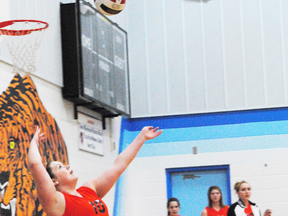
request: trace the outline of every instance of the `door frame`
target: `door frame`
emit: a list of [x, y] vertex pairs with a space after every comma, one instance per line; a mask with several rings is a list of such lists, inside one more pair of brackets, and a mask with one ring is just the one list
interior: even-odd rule
[[223, 168], [226, 172], [226, 185], [228, 189], [228, 201], [227, 205], [231, 206], [231, 196], [230, 177], [230, 166], [228, 165], [216, 165], [212, 166], [207, 166], [189, 167], [171, 168], [166, 168], [166, 179], [167, 195], [167, 199], [171, 197], [172, 197], [172, 190], [171, 175], [174, 173], [186, 171], [198, 171], [217, 170], [223, 170]]

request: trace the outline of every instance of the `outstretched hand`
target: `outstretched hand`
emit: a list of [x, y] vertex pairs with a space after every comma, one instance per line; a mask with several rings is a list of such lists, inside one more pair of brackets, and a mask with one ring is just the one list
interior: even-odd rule
[[37, 125], [37, 128], [32, 140], [33, 141], [35, 141], [38, 147], [39, 145], [39, 141], [41, 141], [45, 139], [45, 134], [44, 133], [40, 134], [41, 130]]
[[45, 139], [45, 135], [43, 132], [42, 134], [40, 133], [41, 131], [39, 127], [37, 125], [37, 128], [33, 137], [30, 143], [30, 145], [28, 153], [28, 165], [30, 169], [33, 169], [33, 167], [36, 163], [36, 165], [41, 164], [43, 167], [42, 163], [41, 156], [39, 152], [39, 141]]
[[154, 139], [154, 138], [159, 136], [163, 131], [163, 130], [156, 131], [160, 128], [159, 127], [153, 128], [153, 126], [147, 126], [145, 127], [141, 130], [141, 132], [145, 138], [147, 140]]

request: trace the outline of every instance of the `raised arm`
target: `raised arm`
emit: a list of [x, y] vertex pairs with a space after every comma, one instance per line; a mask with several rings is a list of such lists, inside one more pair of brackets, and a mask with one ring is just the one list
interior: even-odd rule
[[139, 151], [146, 140], [154, 139], [154, 138], [158, 136], [162, 133], [162, 129], [158, 131], [159, 128], [153, 128], [152, 126], [148, 126], [143, 128], [139, 134], [129, 146], [120, 154], [118, 156], [112, 166], [106, 171], [98, 177], [89, 181], [88, 181], [83, 185], [89, 187], [95, 190], [100, 198], [104, 197], [113, 186], [116, 182], [117, 180], [136, 156]]
[[63, 215], [65, 207], [65, 203], [64, 196], [60, 193], [56, 191], [54, 184], [42, 163], [41, 156], [38, 149], [39, 141], [46, 139], [44, 133], [40, 134], [40, 129], [37, 127], [36, 131], [32, 140], [30, 144], [28, 155], [28, 165], [33, 177], [36, 187], [39, 200], [45, 212], [49, 215]]

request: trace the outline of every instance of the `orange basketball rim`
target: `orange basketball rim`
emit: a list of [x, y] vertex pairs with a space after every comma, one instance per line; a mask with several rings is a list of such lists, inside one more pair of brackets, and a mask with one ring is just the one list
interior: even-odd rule
[[[21, 36], [29, 34], [32, 32], [39, 31], [41, 31], [48, 28], [49, 24], [46, 22], [38, 20], [10, 20], [8, 21], [0, 22], [0, 35], [15, 36]], [[13, 29], [13, 25], [15, 24], [18, 23], [27, 24], [28, 28], [18, 29]], [[36, 28], [31, 28], [29, 27], [31, 23], [36, 24], [37, 24], [40, 26]], [[8, 29], [4, 27], [12, 27], [12, 29]], [[22, 25], [23, 28], [26, 25]]]

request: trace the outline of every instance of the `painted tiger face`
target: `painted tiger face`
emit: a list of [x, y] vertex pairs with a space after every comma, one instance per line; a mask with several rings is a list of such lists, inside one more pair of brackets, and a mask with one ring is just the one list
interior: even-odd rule
[[28, 169], [28, 153], [30, 142], [35, 132], [37, 126], [41, 127], [41, 132], [45, 133], [46, 139], [40, 143], [39, 150], [42, 156], [43, 164], [50, 160], [56, 160], [68, 165], [67, 149], [60, 131], [55, 120], [45, 109], [39, 98], [35, 87], [30, 77], [26, 75], [22, 78], [20, 75], [16, 74], [7, 89], [0, 97], [0, 193], [1, 197], [0, 204], [0, 215], [45, 215], [39, 202], [33, 179]]

